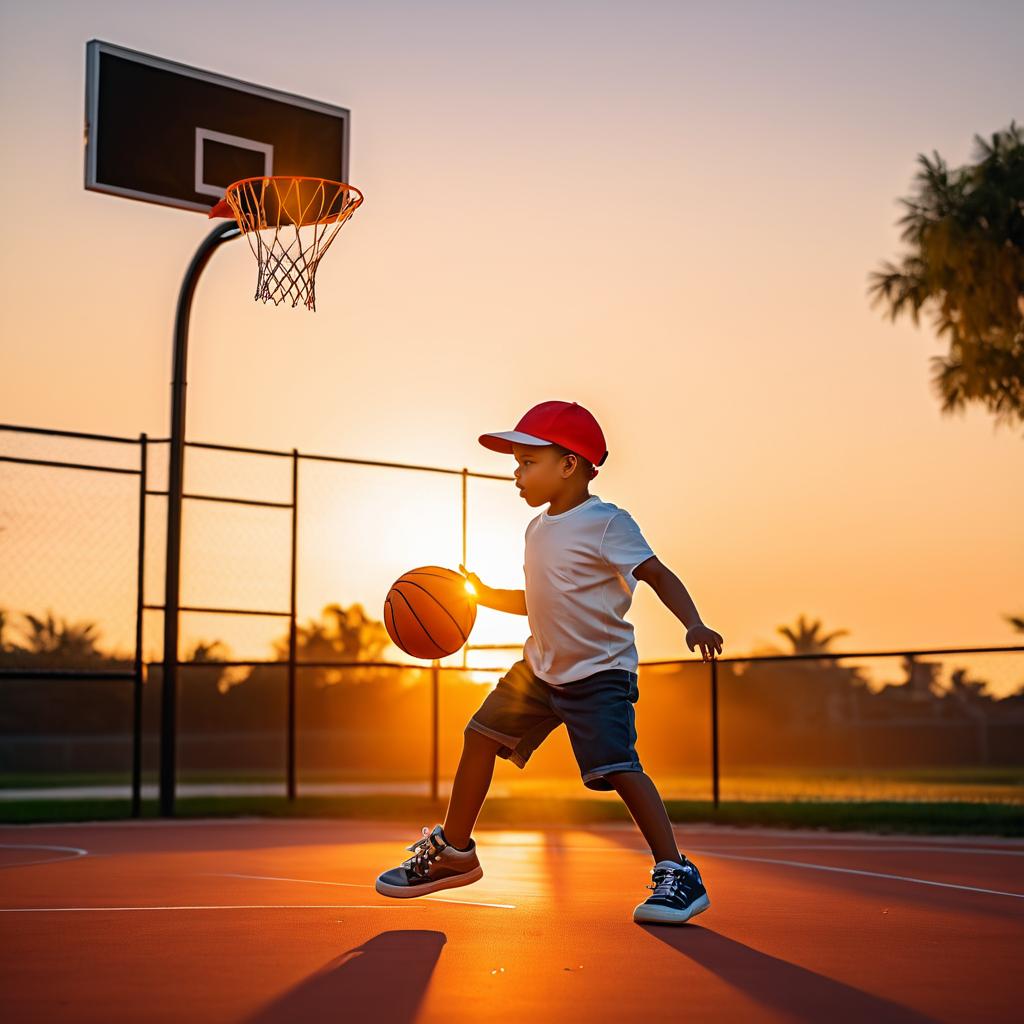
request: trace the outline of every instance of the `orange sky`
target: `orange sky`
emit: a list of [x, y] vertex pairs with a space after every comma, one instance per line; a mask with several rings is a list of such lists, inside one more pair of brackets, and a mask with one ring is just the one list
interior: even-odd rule
[[[726, 11], [667, 4], [611, 5], [290, 5], [295, 33], [268, 34], [273, 4], [187, 4], [156, 9], [111, 3], [26, 5], [0, 13], [0, 126], [6, 139], [6, 242], [0, 249], [1, 421], [118, 434], [168, 434], [172, 315], [182, 272], [208, 225], [202, 217], [82, 190], [84, 43], [94, 37], [352, 108], [351, 179], [367, 197], [321, 267], [317, 313], [253, 304], [253, 260], [244, 242], [219, 251], [203, 279], [194, 311], [188, 395], [190, 439], [510, 472], [513, 460], [479, 447], [479, 432], [510, 428], [530, 405], [552, 398], [580, 401], [600, 418], [611, 453], [591, 491], [630, 510], [659, 556], [679, 574], [730, 654], [748, 652], [803, 613], [850, 632], [837, 649], [1020, 643], [1003, 616], [1024, 614], [1024, 480], [1021, 431], [997, 430], [983, 411], [942, 418], [929, 384], [929, 358], [944, 352], [929, 328], [885, 322], [864, 297], [868, 272], [899, 253], [896, 198], [907, 193], [918, 153], [936, 149], [955, 165], [972, 157], [972, 138], [1024, 118], [1018, 48], [1024, 17], [1015, 4], [987, 4], [983, 20], [965, 7], [872, 4], [845, 11], [800, 4], [730, 6]], [[301, 615], [315, 615], [326, 602], [361, 600], [378, 615], [386, 587], [404, 567], [458, 563], [458, 481], [388, 473], [389, 483], [324, 481], [301, 582]], [[2, 603], [18, 610], [68, 609], [78, 618], [123, 600], [132, 576], [102, 571], [104, 546], [123, 542], [99, 497], [96, 570], [34, 571], [63, 544], [83, 541], [64, 520], [28, 566], [25, 548], [10, 554]], [[197, 553], [189, 580], [203, 600], [286, 607], [272, 528], [210, 524], [193, 535], [216, 552], [221, 529], [240, 542], [223, 574]], [[495, 482], [472, 514], [469, 566], [495, 587], [521, 586], [522, 528], [534, 511]], [[632, 613], [642, 659], [687, 655], [679, 625], [646, 586], [638, 587]], [[59, 494], [21, 469], [0, 471], [8, 515]], [[482, 610], [475, 640], [523, 640], [525, 621]], [[203, 632], [265, 657], [246, 624], [211, 623]], [[53, 587], [61, 579], [93, 597], [63, 602]], [[239, 466], [213, 480], [246, 493]]]

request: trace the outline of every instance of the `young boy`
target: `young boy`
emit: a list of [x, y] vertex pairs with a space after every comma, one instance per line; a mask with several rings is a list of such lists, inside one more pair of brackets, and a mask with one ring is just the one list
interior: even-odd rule
[[702, 622], [681, 580], [655, 556], [629, 512], [588, 492], [588, 484], [608, 456], [602, 431], [593, 415], [575, 402], [546, 401], [527, 411], [513, 430], [480, 435], [479, 442], [489, 449], [516, 456], [515, 486], [531, 508], [548, 503], [548, 509], [532, 519], [525, 530], [525, 590], [490, 589], [463, 566], [458, 567], [476, 589], [478, 604], [528, 617], [531, 633], [524, 646], [523, 656], [498, 682], [468, 722], [444, 824], [422, 829], [422, 837], [407, 848], [415, 855], [377, 877], [376, 890], [386, 896], [411, 897], [470, 883], [483, 876], [471, 833], [491, 782], [496, 755], [523, 767], [546, 736], [564, 721], [585, 787], [619, 793], [649, 845], [654, 859], [652, 894], [633, 910], [633, 921], [681, 924], [710, 905], [697, 865], [679, 852], [667, 812], [653, 781], [645, 774], [634, 747], [637, 736], [634, 724], [638, 662], [631, 624], [624, 619], [638, 579], [646, 581], [687, 629], [686, 642], [691, 651], [698, 645], [705, 661], [722, 651], [722, 636]]

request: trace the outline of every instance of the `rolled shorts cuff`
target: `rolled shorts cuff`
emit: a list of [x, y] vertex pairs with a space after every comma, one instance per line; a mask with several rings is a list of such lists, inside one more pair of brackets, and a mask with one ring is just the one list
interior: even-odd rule
[[[581, 776], [584, 784], [590, 788], [600, 790], [611, 790], [615, 787], [603, 777], [608, 774], [619, 771], [633, 771], [642, 772], [644, 769], [639, 761], [628, 761], [602, 766], [588, 771]], [[603, 785], [589, 785], [595, 782], [601, 782]]]
[[498, 755], [509, 760], [521, 769], [525, 769], [526, 760], [513, 749], [521, 741], [521, 737], [512, 737], [501, 733], [481, 724], [471, 717], [468, 721], [466, 728], [471, 728], [503, 744], [498, 751]]

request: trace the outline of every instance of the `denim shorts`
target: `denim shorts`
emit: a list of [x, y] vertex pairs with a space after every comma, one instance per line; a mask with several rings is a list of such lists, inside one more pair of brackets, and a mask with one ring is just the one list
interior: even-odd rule
[[502, 743], [497, 754], [523, 769], [533, 752], [552, 730], [564, 721], [584, 785], [589, 789], [606, 791], [615, 789], [604, 776], [614, 771], [643, 771], [635, 747], [636, 738], [634, 706], [639, 696], [636, 673], [623, 669], [609, 669], [561, 686], [551, 685], [537, 677], [524, 658], [514, 664], [485, 698], [466, 726]]

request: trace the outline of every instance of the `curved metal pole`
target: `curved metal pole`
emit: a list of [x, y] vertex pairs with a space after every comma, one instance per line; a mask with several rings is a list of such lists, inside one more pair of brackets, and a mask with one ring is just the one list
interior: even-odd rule
[[225, 221], [214, 228], [199, 246], [186, 272], [179, 295], [175, 323], [168, 491], [165, 577], [163, 667], [162, 673], [159, 803], [161, 817], [174, 817], [175, 807], [177, 674], [182, 506], [185, 430], [188, 333], [192, 303], [200, 275], [214, 252], [223, 243], [240, 235], [236, 221]]

